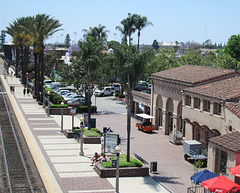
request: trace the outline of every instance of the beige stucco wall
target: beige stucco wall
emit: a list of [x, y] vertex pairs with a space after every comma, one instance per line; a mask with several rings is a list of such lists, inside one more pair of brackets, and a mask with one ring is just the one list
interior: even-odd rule
[[235, 180], [235, 176], [231, 175], [228, 168], [236, 166], [236, 153], [225, 149], [222, 147], [218, 146], [215, 144], [211, 142], [209, 142], [208, 149], [208, 162], [207, 169], [210, 171], [215, 172], [215, 160], [216, 148], [218, 149], [226, 152], [228, 157], [227, 162], [227, 164], [226, 177], [233, 181]]
[[227, 130], [227, 132], [230, 125], [231, 125], [233, 130], [233, 131], [240, 130], [240, 118], [235, 114], [227, 108], [225, 108], [225, 123]]

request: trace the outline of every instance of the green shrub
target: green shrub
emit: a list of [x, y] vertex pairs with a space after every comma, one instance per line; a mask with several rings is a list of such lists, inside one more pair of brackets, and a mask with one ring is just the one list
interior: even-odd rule
[[125, 98], [125, 95], [123, 94], [119, 94], [119, 98]]
[[119, 94], [119, 92], [115, 92], [115, 96], [118, 97], [119, 97], [120, 92]]
[[65, 104], [63, 106], [60, 104], [52, 104], [54, 105], [49, 105], [49, 108], [68, 108], [68, 106], [69, 105]]
[[[119, 166], [120, 168], [129, 167], [141, 167], [143, 166], [141, 162], [138, 160], [134, 158], [130, 157], [130, 162], [127, 162], [126, 160], [126, 156], [128, 155], [124, 154], [120, 154], [119, 159]], [[112, 160], [116, 160], [116, 156], [114, 156], [110, 158], [110, 161], [101, 163], [101, 165], [105, 168], [112, 168]]]
[[101, 137], [102, 135], [102, 134], [99, 130], [95, 128], [91, 128], [91, 130], [89, 130], [86, 128], [85, 127], [83, 131], [85, 136], [90, 137]]

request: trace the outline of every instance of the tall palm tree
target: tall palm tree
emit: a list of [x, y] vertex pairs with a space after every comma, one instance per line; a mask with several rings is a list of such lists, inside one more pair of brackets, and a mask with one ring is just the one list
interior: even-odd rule
[[119, 30], [122, 34], [123, 35], [122, 39], [122, 43], [127, 43], [127, 37], [128, 33], [127, 28], [123, 26], [124, 27], [118, 26], [116, 26], [116, 30]]
[[99, 40], [101, 39], [105, 42], [106, 42], [108, 35], [107, 37], [107, 33], [111, 32], [109, 30], [105, 30], [106, 27], [103, 24], [103, 27], [100, 23], [98, 26], [99, 27], [90, 27], [89, 30], [85, 29], [81, 30], [86, 34], [84, 34], [84, 38], [87, 38], [89, 36], [93, 37], [95, 40]]
[[[43, 102], [43, 94], [44, 74], [44, 47], [45, 49], [44, 43], [46, 39], [50, 36], [52, 36], [55, 32], [59, 31], [62, 24], [60, 24], [58, 20], [45, 14], [37, 14], [36, 16], [31, 19], [33, 20], [29, 20], [30, 24], [31, 24], [27, 30], [31, 35], [32, 40], [33, 44], [34, 59], [35, 65], [35, 94], [36, 98], [42, 102]], [[41, 96], [40, 94], [41, 91]]]
[[153, 25], [152, 26], [154, 25], [149, 21], [148, 21], [147, 17], [138, 15], [136, 18], [135, 24], [134, 24], [136, 29], [138, 32], [138, 40], [137, 49], [139, 52], [139, 46], [140, 40], [141, 30], [149, 25]]
[[131, 43], [131, 36], [136, 30], [135, 26], [136, 20], [138, 16], [137, 14], [133, 14], [133, 15], [130, 13], [128, 13], [128, 17], [125, 19], [121, 21], [121, 23], [124, 27], [124, 29], [125, 27], [128, 34], [129, 42], [129, 46]]

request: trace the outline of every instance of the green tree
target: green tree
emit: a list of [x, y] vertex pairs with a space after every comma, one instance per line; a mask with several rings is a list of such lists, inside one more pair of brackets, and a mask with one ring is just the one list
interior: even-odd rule
[[68, 33], [65, 38], [65, 43], [69, 49], [70, 46], [70, 41], [71, 43], [70, 35]]
[[159, 46], [157, 40], [155, 39], [152, 44], [152, 47], [156, 50], [158, 50]]
[[134, 25], [137, 31], [138, 40], [137, 49], [139, 51], [140, 38], [141, 32], [144, 28], [150, 25], [154, 26], [153, 25], [150, 21], [148, 21], [147, 17], [138, 15], [136, 15], [135, 21]]
[[109, 30], [105, 30], [106, 27], [101, 25], [100, 23], [98, 27], [90, 27], [89, 30], [85, 29], [81, 30], [85, 33], [83, 37], [86, 38], [89, 36], [93, 37], [95, 39], [93, 40], [98, 40], [102, 39], [105, 43], [106, 42], [108, 35], [107, 37], [107, 33], [111, 32]]
[[133, 88], [136, 84], [139, 79], [139, 77], [145, 73], [145, 68], [147, 63], [154, 55], [152, 49], [148, 49], [141, 51], [143, 52], [138, 52], [134, 46], [132, 45], [122, 44], [114, 50], [115, 64], [116, 71], [119, 73], [116, 75], [120, 78], [120, 82], [122, 86], [126, 93], [126, 97], [125, 100], [127, 107], [127, 160], [129, 163], [130, 157], [130, 136], [131, 126], [130, 121], [131, 117], [130, 113], [132, 104], [132, 90]]
[[137, 14], [133, 14], [133, 15], [130, 13], [128, 13], [128, 17], [122, 20], [121, 23], [123, 26], [124, 27], [117, 26], [116, 29], [117, 29], [122, 33], [123, 33], [125, 39], [125, 41], [127, 36], [128, 36], [129, 46], [131, 43], [132, 38], [131, 40], [131, 38], [132, 34], [136, 31], [136, 27], [135, 26], [137, 19], [138, 15]]
[[228, 42], [226, 46], [225, 47], [224, 52], [227, 54], [229, 54], [238, 61], [240, 61], [240, 34], [236, 35], [232, 35], [228, 40]]
[[35, 16], [31, 18], [33, 19], [29, 20], [29, 24], [26, 29], [31, 36], [33, 44], [34, 61], [35, 65], [35, 93], [34, 93], [37, 98], [38, 101], [39, 99], [42, 103], [43, 101], [43, 94], [44, 74], [44, 47], [45, 49], [44, 43], [46, 39], [50, 36], [51, 36], [58, 31], [63, 29], [59, 29], [62, 25], [61, 23], [60, 25], [59, 20], [58, 20], [45, 14], [38, 14]]

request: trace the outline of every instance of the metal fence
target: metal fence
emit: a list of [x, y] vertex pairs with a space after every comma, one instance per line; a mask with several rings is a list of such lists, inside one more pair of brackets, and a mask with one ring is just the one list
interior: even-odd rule
[[211, 192], [205, 189], [201, 186], [198, 186], [194, 187], [190, 187], [187, 189], [187, 193], [211, 193]]

